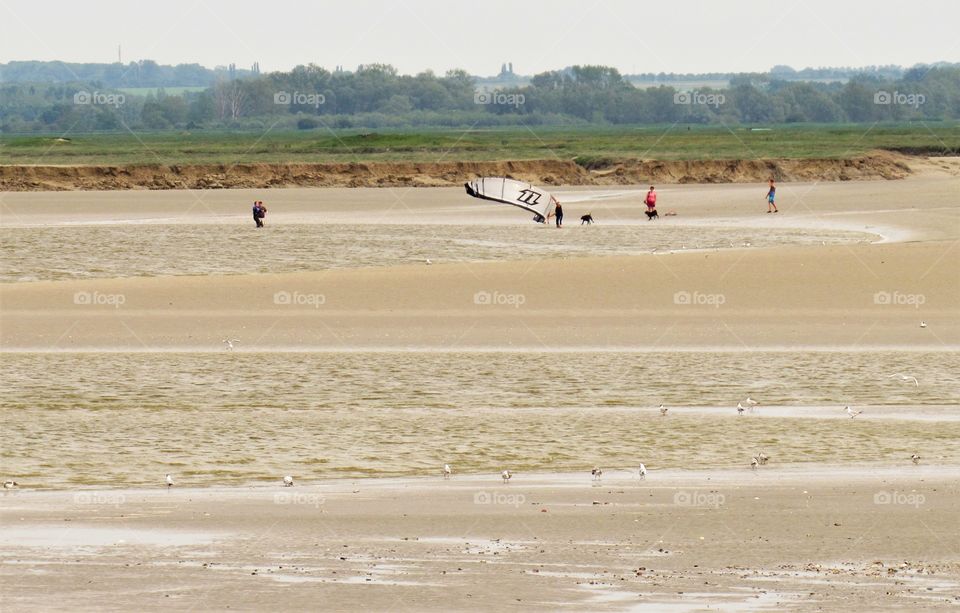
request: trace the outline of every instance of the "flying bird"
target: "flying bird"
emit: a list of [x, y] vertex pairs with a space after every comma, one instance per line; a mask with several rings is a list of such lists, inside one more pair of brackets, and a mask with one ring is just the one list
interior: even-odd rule
[[282, 482], [283, 480], [283, 486], [286, 487], [292, 487], [294, 484], [294, 480], [292, 476], [288, 475], [283, 477]]
[[504, 484], [508, 483], [508, 482], [512, 477], [513, 476], [510, 470], [503, 470], [501, 474], [501, 478], [502, 478]]
[[852, 418], [854, 418], [859, 415], [863, 412], [862, 410], [858, 411], [855, 411], [848, 406], [846, 406], [845, 409], [846, 413]]
[[222, 339], [226, 350], [230, 351], [235, 348], [235, 344], [239, 344], [240, 340], [238, 339]]
[[3, 483], [3, 488], [6, 489], [14, 489], [18, 487], [18, 483], [16, 481], [8, 480]]
[[918, 381], [915, 377], [899, 373], [895, 373], [888, 376], [888, 378], [898, 378], [902, 381], [906, 382], [911, 380], [915, 383], [916, 387], [920, 387]]
[[645, 479], [647, 473], [647, 469], [643, 463], [639, 463], [638, 475], [640, 479]]
[[602, 476], [603, 472], [601, 468], [599, 467], [595, 467], [591, 470], [591, 474], [594, 480], [600, 480]]
[[445, 479], [449, 479], [452, 473], [452, 470], [449, 464], [444, 464], [443, 469], [443, 478]]
[[166, 484], [168, 488], [172, 487], [174, 485], [174, 481], [171, 475], [170, 474], [166, 474], [165, 479]]

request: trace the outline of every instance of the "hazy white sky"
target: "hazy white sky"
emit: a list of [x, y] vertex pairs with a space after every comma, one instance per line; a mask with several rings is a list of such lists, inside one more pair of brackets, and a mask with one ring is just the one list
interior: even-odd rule
[[854, 66], [960, 60], [957, 26], [960, 21], [960, 3], [956, 0], [919, 0], [893, 2], [824, 0], [631, 1], [627, 0], [487, 0], [467, 2], [428, 0], [253, 1], [247, 0], [74, 1], [0, 0], [0, 62], [35, 59], [83, 62], [116, 62], [118, 44], [123, 46], [123, 60], [152, 59], [162, 63], [199, 63], [210, 67], [234, 62], [243, 68], [259, 60], [262, 71], [281, 70], [311, 62], [330, 68], [339, 64], [351, 69], [361, 63], [388, 62], [404, 73], [462, 68], [479, 75], [496, 74], [502, 62], [513, 61], [515, 72], [527, 74], [584, 63], [612, 65], [626, 73], [661, 72], [762, 71], [780, 63], [795, 66]]

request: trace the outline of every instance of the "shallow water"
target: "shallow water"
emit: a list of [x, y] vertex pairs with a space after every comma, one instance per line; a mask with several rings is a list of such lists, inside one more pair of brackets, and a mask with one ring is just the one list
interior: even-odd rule
[[[649, 468], [743, 467], [760, 447], [778, 463], [809, 462], [906, 464], [915, 450], [935, 464], [960, 464], [960, 354], [947, 352], [903, 352], [425, 353], [223, 353], [74, 353], [0, 354], [5, 376], [0, 387], [3, 417], [2, 473], [27, 488], [84, 485], [135, 486], [161, 484], [164, 473], [173, 472], [181, 485], [239, 484], [294, 474], [298, 479], [433, 474], [446, 461], [462, 473], [515, 470], [579, 471], [596, 464], [612, 469], [645, 461]], [[763, 403], [756, 413], [737, 417], [735, 403], [749, 395]], [[895, 371], [917, 374], [920, 387], [887, 377]], [[843, 404], [866, 409], [859, 420], [844, 417]], [[662, 402], [671, 409], [664, 419], [655, 408]]]
[[139, 276], [274, 273], [380, 266], [422, 262], [428, 258], [435, 262], [492, 261], [595, 255], [620, 255], [686, 249], [719, 249], [811, 244], [843, 244], [876, 238], [868, 234], [830, 229], [770, 228], [662, 224], [570, 226], [560, 231], [530, 223], [526, 225], [273, 224], [259, 231], [245, 224], [119, 224], [0, 228], [0, 282]]

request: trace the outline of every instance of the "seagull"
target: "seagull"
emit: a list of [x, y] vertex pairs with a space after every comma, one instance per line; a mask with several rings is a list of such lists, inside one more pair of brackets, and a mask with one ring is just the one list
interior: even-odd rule
[[898, 378], [902, 381], [908, 381], [912, 380], [918, 388], [919, 386], [918, 380], [915, 377], [899, 373], [895, 373], [888, 376], [888, 378]]
[[432, 265], [432, 260], [428, 258], [427, 257], [424, 261], [426, 265]]
[[294, 481], [292, 476], [286, 475], [288, 476], [284, 476], [282, 480], [283, 482], [284, 487], [291, 487], [294, 485]]
[[238, 339], [224, 339], [222, 341], [225, 345], [225, 349], [229, 351], [234, 349], [234, 345], [239, 343], [241, 341]]
[[171, 475], [170, 474], [166, 474], [165, 478], [166, 484], [168, 488], [172, 487], [174, 485], [174, 481]]
[[736, 409], [738, 413], [738, 415], [742, 415], [745, 409], [744, 408], [740, 402], [739, 401]]
[[752, 413], [753, 410], [759, 403], [748, 396], [745, 401]]
[[668, 408], [664, 407], [662, 403], [659, 407], [659, 411], [661, 416], [666, 416], [668, 412]]
[[14, 489], [18, 487], [18, 483], [16, 481], [8, 480], [3, 483], [3, 488], [6, 489]]
[[756, 470], [759, 464], [758, 458], [754, 457], [753, 459], [752, 457], [751, 463], [750, 465], [752, 470]]
[[513, 476], [510, 470], [503, 470], [501, 474], [501, 478], [502, 478], [504, 484], [508, 483], [508, 482], [512, 477]]
[[603, 472], [601, 468], [599, 467], [595, 467], [591, 470], [591, 474], [594, 480], [600, 480], [602, 476]]
[[921, 321], [920, 323], [920, 327], [922, 328], [926, 328], [927, 326], [927, 325], [925, 321]]
[[768, 458], [769, 459], [767, 455], [761, 451], [756, 457], [757, 460], [760, 465], [764, 465], [768, 462]]
[[916, 453], [915, 453], [911, 455], [911, 459], [912, 463], [916, 465], [920, 463], [920, 459], [921, 459], [920, 455]]
[[638, 475], [640, 479], [645, 479], [647, 473], [647, 469], [643, 463], [639, 463]]
[[452, 470], [449, 464], [444, 464], [443, 469], [443, 478], [445, 479], [449, 479], [452, 473]]
[[863, 412], [862, 410], [858, 411], [855, 411], [848, 406], [846, 406], [845, 409], [846, 413], [852, 418], [854, 418], [858, 415], [859, 415]]

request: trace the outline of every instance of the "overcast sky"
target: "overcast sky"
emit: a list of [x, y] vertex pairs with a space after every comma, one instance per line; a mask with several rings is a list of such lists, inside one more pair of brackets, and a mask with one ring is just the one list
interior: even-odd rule
[[319, 1], [177, 0], [138, 2], [133, 0], [73, 1], [0, 0], [0, 63], [15, 60], [60, 60], [76, 62], [116, 62], [118, 45], [122, 45], [123, 60], [152, 59], [164, 64], [199, 63], [209, 67], [233, 62], [244, 68], [259, 60], [262, 71], [285, 70], [310, 62], [329, 68], [339, 64], [350, 70], [360, 63], [388, 62], [404, 73], [461, 68], [478, 75], [496, 74], [502, 62], [512, 61], [516, 73], [530, 74], [575, 64], [613, 65], [625, 73], [765, 71], [778, 63], [801, 67], [891, 64], [910, 65], [923, 62], [960, 61], [957, 26], [960, 21], [960, 3], [956, 0], [917, 0], [894, 2], [822, 0], [739, 1], [497, 0], [472, 1], [404, 0], [374, 2], [366, 0]]

